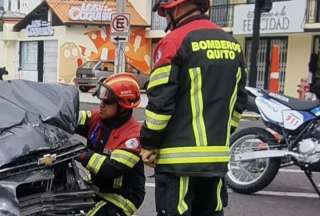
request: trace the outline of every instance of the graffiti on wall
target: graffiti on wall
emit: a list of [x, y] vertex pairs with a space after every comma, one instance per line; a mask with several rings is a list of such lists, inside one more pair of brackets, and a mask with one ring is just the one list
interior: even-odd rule
[[[110, 28], [106, 29], [99, 29], [87, 32], [78, 37], [85, 37], [75, 41], [65, 42], [60, 48], [60, 80], [70, 83], [75, 76], [77, 67], [87, 61], [102, 60], [114, 61], [116, 49], [116, 45], [110, 41]], [[124, 50], [126, 58], [126, 61], [144, 73], [149, 73], [151, 60], [150, 56], [151, 52], [151, 40], [145, 37], [145, 32], [143, 28], [133, 28], [130, 35], [127, 45]]]

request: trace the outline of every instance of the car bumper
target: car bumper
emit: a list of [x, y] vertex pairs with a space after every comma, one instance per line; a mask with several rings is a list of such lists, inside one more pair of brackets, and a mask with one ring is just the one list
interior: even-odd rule
[[74, 81], [77, 86], [82, 86], [95, 87], [97, 83], [97, 79], [95, 78], [76, 78]]

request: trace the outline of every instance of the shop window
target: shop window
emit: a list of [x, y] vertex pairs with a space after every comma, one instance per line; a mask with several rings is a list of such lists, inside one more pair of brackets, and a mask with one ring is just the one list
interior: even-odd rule
[[309, 62], [308, 63], [309, 68], [309, 72], [311, 76], [309, 78], [309, 82], [312, 82], [310, 83], [315, 84], [316, 80], [318, 83], [320, 79], [320, 67], [319, 69], [320, 63], [320, 36], [315, 36], [313, 39], [313, 45], [312, 52], [310, 55]]
[[211, 20], [221, 26], [226, 27], [230, 27], [232, 26], [233, 18], [233, 14], [234, 4], [230, 4], [230, 0], [214, 0], [210, 10], [210, 16]]
[[[281, 38], [262, 38], [260, 39], [258, 55], [257, 56], [257, 77], [256, 86], [257, 88], [268, 89], [268, 84], [269, 76], [270, 72], [271, 52], [273, 45], [276, 45], [280, 47], [280, 92], [283, 93], [285, 86], [285, 78], [287, 62], [287, 51], [288, 41], [286, 37]], [[247, 38], [246, 43], [245, 51], [246, 57], [246, 62], [247, 68], [250, 68], [250, 64], [251, 64], [250, 60], [252, 48], [252, 40]]]
[[21, 42], [20, 45], [20, 69], [24, 71], [37, 71], [37, 67], [38, 51], [38, 42]]

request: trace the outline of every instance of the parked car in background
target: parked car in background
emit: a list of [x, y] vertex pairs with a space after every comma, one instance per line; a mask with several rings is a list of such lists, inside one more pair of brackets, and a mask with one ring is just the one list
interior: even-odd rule
[[96, 86], [97, 80], [94, 73], [92, 71], [94, 67], [98, 62], [99, 61], [88, 61], [83, 64], [84, 65], [79, 66], [76, 72], [76, 76], [75, 81], [76, 86], [83, 92], [87, 92], [92, 88]]
[[[83, 70], [77, 70], [76, 78], [75, 80], [76, 84], [82, 92], [87, 92], [90, 88], [94, 88], [99, 80], [102, 78], [107, 77], [113, 74], [114, 74], [114, 62], [112, 61], [99, 61], [93, 66], [92, 70], [87, 70], [81, 69]], [[133, 75], [137, 78], [139, 85], [141, 89], [146, 89], [149, 81], [149, 75], [143, 73], [136, 68], [132, 65], [127, 63], [126, 66], [126, 72], [133, 73]]]

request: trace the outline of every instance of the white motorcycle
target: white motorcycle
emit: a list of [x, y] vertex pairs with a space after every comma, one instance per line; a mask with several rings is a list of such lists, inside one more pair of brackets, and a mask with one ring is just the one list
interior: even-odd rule
[[296, 165], [300, 167], [304, 172], [320, 198], [320, 192], [312, 177], [312, 172], [320, 172], [320, 101], [304, 101], [259, 89], [247, 87], [249, 95], [249, 107], [261, 115], [262, 120], [267, 129], [259, 127], [253, 127], [240, 130], [233, 134], [231, 138], [231, 159], [229, 165], [229, 171], [226, 178], [228, 185], [235, 191], [240, 193], [249, 194], [256, 192], [263, 189], [272, 182], [281, 167]]

